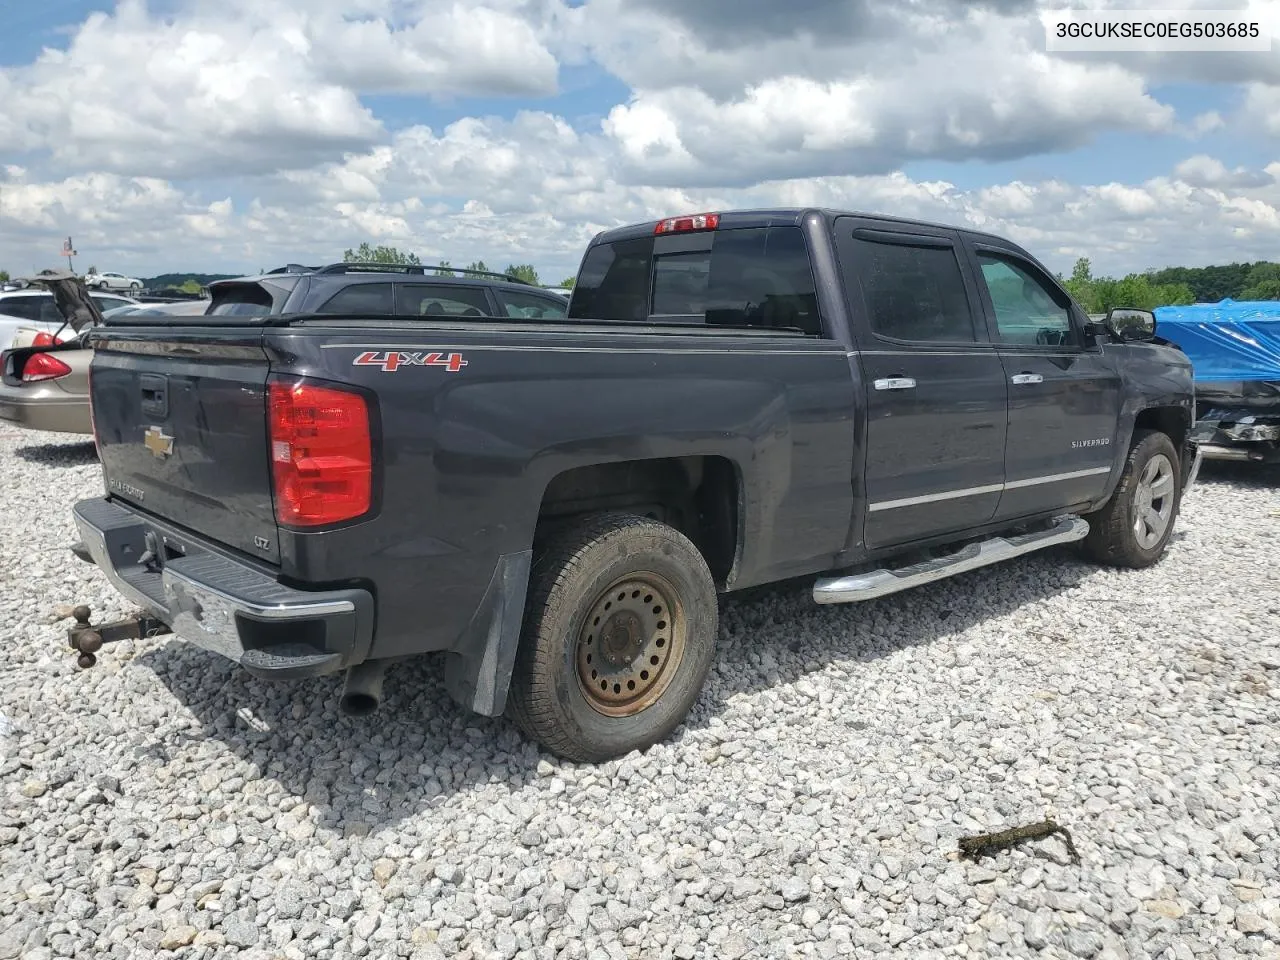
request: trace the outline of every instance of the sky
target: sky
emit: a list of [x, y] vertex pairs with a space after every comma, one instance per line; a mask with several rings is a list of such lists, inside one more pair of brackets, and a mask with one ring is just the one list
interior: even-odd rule
[[[165, 272], [247, 273], [292, 262], [329, 263], [363, 240], [413, 251], [425, 262], [532, 263], [549, 285], [573, 274], [586, 243], [602, 228], [683, 213], [750, 207], [821, 205], [974, 226], [1013, 238], [1057, 271], [1088, 255], [1097, 274], [1115, 275], [1163, 266], [1280, 258], [1280, 0], [1210, 0], [1197, 5], [1261, 18], [1277, 39], [1270, 53], [1048, 54], [1038, 8], [1072, 6], [1071, 0], [538, 0], [120, 0], [0, 0], [0, 268], [18, 274], [58, 265], [63, 238], [73, 237], [77, 264], [146, 278]], [[1160, 0], [1159, 9], [1196, 7], [1196, 0]]]

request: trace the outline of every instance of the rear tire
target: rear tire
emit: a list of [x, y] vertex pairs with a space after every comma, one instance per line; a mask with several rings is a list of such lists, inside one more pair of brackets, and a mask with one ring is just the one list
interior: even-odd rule
[[599, 762], [646, 748], [666, 738], [685, 719], [701, 691], [713, 658], [718, 623], [717, 590], [704, 558], [686, 537], [666, 524], [638, 516], [606, 514], [574, 525], [540, 551], [533, 568], [523, 631], [508, 700], [508, 713], [528, 735], [557, 756], [574, 761]]
[[1110, 500], [1100, 510], [1086, 517], [1091, 529], [1083, 544], [1084, 553], [1093, 561], [1110, 566], [1139, 569], [1154, 565], [1163, 555], [1173, 531], [1180, 506], [1182, 473], [1178, 454], [1171, 439], [1164, 433], [1140, 429], [1135, 434], [1119, 483]]

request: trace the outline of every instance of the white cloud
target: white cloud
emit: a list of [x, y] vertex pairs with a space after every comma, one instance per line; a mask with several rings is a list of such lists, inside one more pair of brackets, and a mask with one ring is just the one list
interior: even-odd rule
[[47, 48], [30, 66], [0, 69], [0, 143], [17, 150], [46, 150], [62, 168], [108, 170], [124, 174], [180, 177], [255, 174], [306, 166], [367, 147], [386, 135], [382, 124], [360, 100], [359, 94], [390, 91], [423, 94], [546, 94], [555, 90], [557, 63], [517, 12], [454, 2], [424, 2], [416, 6], [417, 21], [393, 26], [377, 16], [349, 20], [340, 6], [231, 1], [198, 4], [167, 20], [152, 15], [140, 0], [123, 0], [113, 14], [93, 13], [74, 33], [66, 50]]
[[1270, 136], [1280, 137], [1280, 86], [1269, 86], [1261, 84], [1252, 84], [1247, 87], [1245, 104], [1243, 112], [1247, 119], [1258, 126]]
[[[887, 172], [912, 159], [1003, 159], [1078, 147], [1108, 129], [1166, 133], [1175, 127], [1174, 110], [1151, 96], [1140, 76], [1115, 64], [1074, 62], [1048, 55], [1031, 19], [999, 17], [980, 8], [951, 8], [949, 20], [911, 5], [895, 7], [893, 37], [819, 38], [797, 33], [757, 41], [750, 48], [714, 49], [699, 35], [679, 30], [677, 21], [647, 20], [649, 42], [600, 40], [599, 55], [637, 88], [630, 102], [613, 108], [605, 126], [635, 170], [664, 175], [668, 182], [705, 182], [711, 177], [747, 182], [761, 177]], [[630, 24], [639, 18], [611, 5], [622, 0], [595, 0], [587, 9], [606, 8]]]
[[1229, 169], [1218, 159], [1202, 154], [1188, 158], [1177, 165], [1175, 172], [1179, 179], [1193, 186], [1210, 187], [1262, 187], [1274, 182], [1274, 175], [1266, 171], [1255, 171], [1239, 166], [1234, 169]]

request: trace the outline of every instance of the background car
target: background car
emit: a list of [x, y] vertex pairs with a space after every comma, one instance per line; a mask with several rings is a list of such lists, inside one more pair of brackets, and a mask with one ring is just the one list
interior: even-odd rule
[[[83, 345], [91, 326], [81, 326], [68, 340], [56, 344], [49, 332], [26, 327], [18, 331], [12, 348], [5, 351], [0, 361], [3, 377], [0, 383], [0, 418], [29, 429], [53, 432], [93, 435], [87, 375], [94, 350]], [[104, 319], [127, 314], [154, 316], [203, 314], [210, 301], [183, 301], [140, 305], [130, 304], [104, 312]]]
[[[39, 287], [27, 287], [22, 289], [0, 292], [0, 351], [14, 345], [14, 336], [20, 328], [29, 328], [35, 331], [41, 331], [61, 339], [65, 339], [67, 321], [59, 310], [50, 290]], [[93, 292], [89, 297], [103, 313], [117, 308], [137, 305], [136, 301], [128, 297]]]
[[136, 293], [141, 292], [144, 285], [139, 279], [127, 277], [119, 273], [111, 272], [87, 274], [84, 278], [85, 285], [91, 289], [112, 290], [124, 290]]

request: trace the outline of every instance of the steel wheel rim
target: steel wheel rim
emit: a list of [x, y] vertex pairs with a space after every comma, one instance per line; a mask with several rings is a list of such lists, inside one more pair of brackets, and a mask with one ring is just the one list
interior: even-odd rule
[[676, 591], [666, 579], [652, 572], [625, 575], [600, 592], [590, 606], [577, 640], [575, 654], [576, 672], [580, 690], [593, 710], [610, 717], [631, 717], [650, 707], [665, 692], [679, 668], [686, 645], [687, 621]]
[[1159, 544], [1169, 527], [1172, 519], [1176, 486], [1174, 468], [1169, 458], [1163, 454], [1158, 454], [1148, 461], [1139, 478], [1133, 499], [1132, 520], [1135, 537], [1142, 549], [1151, 549]]

